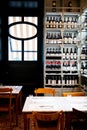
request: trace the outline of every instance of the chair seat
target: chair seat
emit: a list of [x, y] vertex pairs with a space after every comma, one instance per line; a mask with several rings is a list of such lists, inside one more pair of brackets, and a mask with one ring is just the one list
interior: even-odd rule
[[56, 92], [55, 89], [51, 88], [36, 88], [34, 91], [34, 92], [36, 96], [41, 94], [46, 95], [50, 95], [55, 96]]
[[62, 95], [65, 96], [84, 96], [85, 95], [84, 92], [63, 92]]

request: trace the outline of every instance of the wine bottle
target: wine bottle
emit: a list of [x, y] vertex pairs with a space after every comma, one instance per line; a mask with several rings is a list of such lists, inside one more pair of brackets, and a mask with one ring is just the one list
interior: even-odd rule
[[72, 12], [72, 1], [69, 1], [68, 4], [68, 12]]
[[75, 75], [73, 76], [72, 77], [72, 85], [75, 85], [75, 77], [76, 79]]
[[64, 29], [68, 26], [67, 25], [66, 17], [64, 17], [64, 21], [63, 25]]
[[52, 78], [52, 85], [55, 85], [56, 83], [55, 75], [53, 75]]
[[69, 84], [68, 77], [67, 75], [66, 77], [66, 85], [68, 85]]
[[63, 48], [63, 60], [65, 60], [65, 48]]
[[69, 84], [72, 85], [72, 76], [69, 76]]
[[46, 24], [46, 28], [49, 28], [49, 16], [47, 16]]
[[52, 84], [51, 83], [51, 76], [48, 76], [48, 85]]
[[74, 20], [72, 16], [71, 25], [72, 30], [74, 27]]
[[68, 61], [69, 57], [69, 48], [67, 48], [66, 51], [66, 58]]
[[68, 34], [69, 33], [65, 34], [64, 39], [64, 43], [67, 44], [68, 42]]
[[69, 33], [68, 42], [70, 44], [72, 44], [72, 35], [73, 34]]
[[70, 55], [70, 59], [73, 60], [73, 55], [74, 57], [73, 52], [71, 47]]
[[76, 61], [77, 57], [77, 48], [75, 48], [74, 51], [74, 58]]
[[46, 80], [46, 84], [48, 84], [48, 76], [45, 77]]
[[49, 26], [51, 29], [53, 26], [53, 24], [52, 17], [50, 17]]
[[86, 74], [87, 68], [87, 63], [85, 61], [84, 63], [84, 74]]
[[66, 71], [66, 62], [64, 60], [63, 65], [63, 73], [67, 72]]
[[65, 85], [65, 76], [63, 76], [62, 79], [62, 84]]
[[77, 42], [76, 34], [74, 34], [73, 40], [73, 44], [76, 44]]
[[53, 28], [56, 28], [56, 26], [55, 15], [53, 18]]
[[74, 76], [74, 84], [77, 85], [78, 83], [78, 77], [76, 76]]
[[75, 18], [74, 24], [74, 28], [77, 28], [77, 18]]
[[59, 25], [58, 18], [57, 16], [55, 23], [56, 28], [58, 28]]
[[59, 28], [62, 28], [62, 19], [60, 15], [59, 22]]
[[52, 1], [52, 12], [56, 12], [56, 1], [54, 1], [56, 0]]
[[71, 24], [70, 19], [68, 16], [67, 24], [67, 28], [70, 29], [71, 28]]
[[56, 33], [54, 33], [53, 39], [53, 43], [56, 44]]
[[58, 79], [58, 84], [61, 85], [61, 76], [59, 76]]
[[81, 74], [85, 73], [84, 72], [84, 66], [82, 61], [81, 66]]

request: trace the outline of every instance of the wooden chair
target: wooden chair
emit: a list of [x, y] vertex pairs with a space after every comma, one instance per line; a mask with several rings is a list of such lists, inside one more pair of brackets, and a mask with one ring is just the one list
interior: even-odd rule
[[87, 112], [85, 112], [78, 110], [74, 108], [73, 109], [72, 115], [74, 116], [71, 116], [70, 120], [71, 122], [71, 130], [87, 130]]
[[51, 88], [38, 88], [34, 90], [34, 92], [36, 96], [40, 94], [48, 95], [46, 94], [50, 95], [53, 95], [54, 97], [56, 93], [55, 89]]
[[[84, 96], [85, 95], [84, 92], [64, 92], [63, 91], [62, 96], [66, 97], [67, 96]], [[67, 127], [67, 125], [66, 121], [67, 123], [66, 114], [65, 112], [65, 122], [64, 120], [65, 124], [65, 127]], [[73, 118], [73, 115], [72, 116]]]
[[85, 96], [84, 92], [64, 92], [63, 91], [62, 96]]
[[33, 112], [33, 117], [35, 121], [35, 123], [34, 130], [64, 130], [64, 124], [62, 123], [64, 123], [63, 119], [64, 119], [63, 115], [63, 111], [58, 111], [60, 112]]
[[0, 88], [0, 112], [8, 112], [9, 114], [9, 120], [10, 126], [10, 130], [12, 130], [12, 117], [15, 105], [15, 104], [12, 103], [12, 88], [8, 88], [2, 87], [4, 88]]

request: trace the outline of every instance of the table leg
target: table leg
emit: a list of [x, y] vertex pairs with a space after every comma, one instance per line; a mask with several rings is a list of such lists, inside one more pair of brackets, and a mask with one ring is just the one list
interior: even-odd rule
[[20, 114], [22, 111], [22, 90], [19, 95], [19, 99], [20, 109]]
[[24, 114], [24, 130], [28, 130], [28, 126], [26, 125], [28, 125], [27, 118], [27, 114]]
[[16, 124], [18, 127], [18, 96], [16, 96]]

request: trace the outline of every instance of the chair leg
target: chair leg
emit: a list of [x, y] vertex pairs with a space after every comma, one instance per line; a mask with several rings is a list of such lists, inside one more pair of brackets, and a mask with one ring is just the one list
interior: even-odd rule
[[10, 130], [12, 130], [12, 113], [13, 112], [9, 111], [9, 118], [10, 126]]

